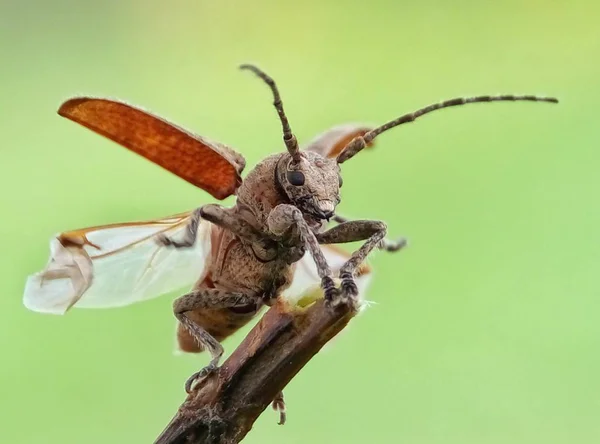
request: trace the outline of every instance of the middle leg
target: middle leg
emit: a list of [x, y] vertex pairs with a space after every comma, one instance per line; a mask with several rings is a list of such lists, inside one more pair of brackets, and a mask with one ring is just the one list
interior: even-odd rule
[[163, 234], [159, 234], [156, 239], [159, 245], [176, 248], [190, 248], [195, 244], [197, 236], [199, 225], [203, 219], [232, 232], [241, 238], [262, 245], [269, 241], [265, 235], [237, 215], [235, 209], [225, 208], [216, 204], [207, 204], [195, 210], [190, 217], [182, 241], [175, 240]]

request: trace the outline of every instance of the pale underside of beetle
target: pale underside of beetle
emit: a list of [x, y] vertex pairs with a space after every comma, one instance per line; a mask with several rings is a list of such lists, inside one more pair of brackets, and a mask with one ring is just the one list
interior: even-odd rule
[[[453, 99], [426, 107], [374, 128], [367, 125], [347, 124], [330, 129], [300, 149], [287, 121], [277, 87], [271, 78], [254, 66], [243, 65], [264, 80], [272, 90], [275, 105], [281, 121], [286, 152], [270, 156], [262, 161], [242, 180], [241, 175], [245, 166], [245, 159], [230, 147], [193, 134], [145, 111], [117, 101], [91, 98], [75, 98], [64, 103], [59, 110], [60, 114], [130, 149], [220, 199], [235, 195], [236, 203], [231, 209], [210, 203], [190, 212], [151, 221], [100, 226], [61, 233], [50, 241], [51, 258], [45, 270], [28, 278], [24, 296], [24, 305], [35, 311], [62, 314], [72, 307], [97, 308], [124, 306], [188, 287], [193, 289], [175, 301], [174, 312], [179, 322], [178, 343], [182, 351], [197, 352], [207, 349], [212, 357], [210, 365], [193, 375], [185, 385], [188, 392], [195, 380], [216, 369], [223, 350], [220, 342], [255, 317], [262, 307], [272, 305], [278, 297], [296, 298], [316, 287], [321, 287], [330, 308], [342, 303], [356, 304], [370, 279], [370, 270], [363, 262], [374, 248], [397, 252], [405, 242], [387, 240], [385, 223], [369, 220], [348, 220], [336, 214], [342, 180], [339, 165], [373, 143], [375, 137], [387, 130], [439, 109], [468, 103], [515, 100], [557, 102], [552, 98], [508, 95]], [[350, 254], [330, 244], [363, 241], [362, 247]], [[330, 219], [338, 224], [328, 229]]]

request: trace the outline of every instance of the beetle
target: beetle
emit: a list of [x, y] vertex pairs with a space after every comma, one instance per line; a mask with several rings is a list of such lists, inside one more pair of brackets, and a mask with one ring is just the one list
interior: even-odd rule
[[[86, 97], [73, 98], [60, 106], [58, 113], [122, 145], [220, 199], [235, 195], [235, 204], [229, 208], [214, 204], [206, 204], [193, 211], [150, 221], [105, 225], [60, 233], [50, 241], [51, 258], [45, 270], [28, 277], [23, 304], [35, 311], [63, 314], [73, 306], [94, 308], [126, 305], [160, 295], [194, 283], [192, 290], [175, 300], [173, 307], [178, 323], [177, 337], [180, 348], [187, 352], [209, 351], [211, 358], [210, 364], [192, 375], [185, 384], [186, 391], [190, 391], [195, 381], [215, 371], [224, 352], [220, 342], [246, 324], [265, 306], [270, 306], [282, 294], [299, 294], [312, 285], [320, 285], [329, 308], [344, 303], [356, 304], [359, 293], [365, 288], [370, 272], [363, 262], [374, 248], [394, 252], [406, 245], [403, 239], [393, 241], [386, 238], [386, 224], [375, 220], [349, 220], [336, 213], [342, 182], [340, 165], [373, 144], [374, 139], [387, 130], [439, 109], [471, 103], [499, 101], [537, 101], [558, 103], [557, 99], [549, 97], [506, 95], [451, 99], [425, 107], [375, 128], [363, 125], [347, 124], [330, 129], [301, 149], [290, 127], [277, 86], [271, 77], [254, 65], [241, 65], [242, 69], [252, 71], [269, 86], [281, 124], [286, 151], [269, 156], [260, 162], [241, 180], [246, 160], [228, 146], [191, 133], [148, 112], [119, 101]], [[363, 240], [362, 246], [350, 255], [332, 245]], [[338, 224], [328, 229], [330, 219]]]

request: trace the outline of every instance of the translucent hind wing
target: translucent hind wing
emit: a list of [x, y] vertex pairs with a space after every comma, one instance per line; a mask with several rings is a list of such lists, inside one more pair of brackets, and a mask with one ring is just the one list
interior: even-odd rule
[[27, 308], [39, 312], [63, 314], [72, 306], [84, 308], [103, 308], [123, 306], [150, 299], [175, 290], [191, 286], [204, 275], [210, 249], [210, 222], [200, 222], [196, 243], [192, 248], [176, 250], [157, 245], [154, 237], [160, 233], [176, 239], [184, 234], [191, 212], [178, 215], [152, 221], [107, 225], [61, 233], [50, 241], [50, 259], [45, 270], [29, 277], [26, 283], [23, 302]]

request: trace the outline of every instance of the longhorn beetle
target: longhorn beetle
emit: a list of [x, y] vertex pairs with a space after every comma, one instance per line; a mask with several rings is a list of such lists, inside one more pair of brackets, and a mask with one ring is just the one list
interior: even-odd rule
[[[126, 147], [220, 199], [236, 194], [235, 206], [228, 208], [214, 204], [206, 204], [191, 212], [152, 221], [101, 226], [61, 233], [51, 240], [51, 260], [44, 271], [28, 278], [23, 302], [31, 310], [64, 314], [71, 306], [90, 307], [119, 306], [150, 298], [195, 282], [193, 290], [177, 299], [173, 307], [178, 324], [178, 342], [183, 351], [198, 352], [207, 349], [211, 355], [210, 364], [190, 377], [184, 386], [189, 393], [193, 383], [216, 369], [223, 352], [220, 342], [249, 321], [265, 305], [270, 306], [284, 290], [299, 292], [309, 284], [319, 283], [329, 306], [355, 302], [359, 291], [355, 276], [369, 271], [360, 265], [375, 247], [392, 252], [400, 249], [405, 242], [386, 240], [386, 224], [375, 220], [348, 220], [336, 214], [342, 180], [339, 166], [373, 143], [376, 137], [388, 130], [439, 109], [471, 103], [499, 101], [559, 102], [555, 98], [526, 95], [506, 95], [451, 99], [419, 109], [375, 128], [353, 125], [336, 127], [326, 132], [301, 149], [287, 119], [278, 89], [272, 78], [255, 66], [246, 64], [240, 68], [253, 72], [270, 87], [281, 124], [286, 151], [266, 157], [242, 180], [240, 176], [245, 166], [245, 158], [227, 146], [190, 133], [152, 114], [118, 101], [85, 97], [68, 100], [60, 108], [58, 113]], [[328, 245], [364, 240], [361, 247], [350, 256]], [[283, 398], [277, 397], [275, 404], [283, 410]], [[339, 224], [326, 230], [330, 218]], [[334, 279], [337, 275], [341, 283], [337, 288]]]

